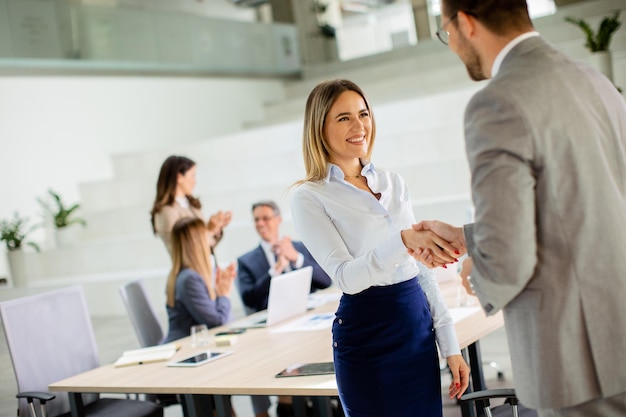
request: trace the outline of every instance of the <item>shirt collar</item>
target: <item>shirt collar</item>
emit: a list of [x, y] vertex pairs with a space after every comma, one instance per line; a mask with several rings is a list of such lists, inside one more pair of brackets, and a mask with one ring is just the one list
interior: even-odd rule
[[[335, 164], [330, 163], [329, 165], [327, 174], [324, 180], [327, 183], [333, 178], [340, 180], [345, 180], [345, 176], [343, 172], [339, 166]], [[375, 168], [373, 163], [364, 159], [360, 159], [361, 164], [363, 167], [361, 171], [361, 175], [366, 176], [370, 172], [375, 172]]]
[[272, 244], [264, 240], [261, 240], [260, 244], [263, 249], [266, 253], [273, 253], [273, 251]]
[[191, 206], [190, 205], [189, 201], [186, 196], [177, 196], [176, 198], [175, 196], [175, 201], [183, 208], [187, 209]]
[[491, 78], [494, 78], [498, 72], [504, 59], [513, 48], [523, 41], [529, 38], [534, 37], [540, 36], [539, 32], [535, 31], [531, 31], [522, 34], [512, 40], [499, 52], [494, 61], [492, 66], [491, 73]]

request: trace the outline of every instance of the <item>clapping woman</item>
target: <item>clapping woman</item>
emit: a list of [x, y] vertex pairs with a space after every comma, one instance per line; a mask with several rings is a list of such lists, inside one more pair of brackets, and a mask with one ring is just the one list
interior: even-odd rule
[[202, 220], [194, 217], [187, 217], [176, 222], [171, 234], [173, 264], [167, 282], [166, 292], [167, 298], [167, 311], [169, 319], [169, 330], [165, 342], [169, 342], [189, 335], [191, 326], [198, 324], [205, 324], [209, 328], [216, 327], [230, 321], [231, 305], [229, 298], [235, 277], [235, 264], [231, 263], [227, 268], [223, 269], [213, 267], [211, 260], [207, 228]]
[[[180, 219], [186, 217], [193, 217], [205, 220], [201, 210], [201, 204], [199, 199], [193, 196], [193, 192], [196, 182], [196, 165], [194, 161], [186, 157], [172, 155], [165, 160], [161, 167], [157, 182], [157, 191], [151, 214], [152, 231], [162, 239], [168, 251], [172, 256], [171, 239], [172, 226]], [[212, 250], [223, 236], [223, 230], [230, 222], [232, 215], [230, 211], [223, 212], [219, 211], [211, 216], [206, 225], [209, 231], [209, 239]]]

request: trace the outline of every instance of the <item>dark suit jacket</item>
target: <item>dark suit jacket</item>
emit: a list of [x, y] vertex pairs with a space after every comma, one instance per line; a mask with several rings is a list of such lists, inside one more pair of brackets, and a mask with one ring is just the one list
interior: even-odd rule
[[[271, 276], [269, 274], [270, 266], [261, 245], [238, 258], [238, 270], [237, 285], [244, 305], [250, 309], [256, 311], [265, 310], [267, 306]], [[332, 282], [330, 278], [322, 269], [313, 258], [302, 242], [297, 241], [293, 241], [294, 248], [304, 256], [304, 261], [303, 266], [313, 266], [313, 274], [311, 288], [311, 293], [318, 289], [328, 288]]]

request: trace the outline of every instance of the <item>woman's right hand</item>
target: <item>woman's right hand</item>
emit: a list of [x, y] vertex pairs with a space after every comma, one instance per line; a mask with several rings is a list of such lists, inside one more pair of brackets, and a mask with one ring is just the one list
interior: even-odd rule
[[214, 235], [219, 235], [223, 230], [230, 222], [232, 219], [232, 211], [219, 211], [211, 215], [207, 223], [207, 227], [209, 231]]
[[402, 241], [409, 251], [410, 255], [416, 252], [421, 252], [425, 250], [429, 250], [433, 257], [434, 261], [442, 265], [449, 263], [457, 262], [459, 251], [446, 240], [430, 230], [424, 230], [406, 229], [401, 231]]
[[234, 280], [236, 276], [236, 266], [234, 262], [226, 268], [217, 268], [215, 284], [215, 289], [217, 296], [228, 297], [232, 290]]

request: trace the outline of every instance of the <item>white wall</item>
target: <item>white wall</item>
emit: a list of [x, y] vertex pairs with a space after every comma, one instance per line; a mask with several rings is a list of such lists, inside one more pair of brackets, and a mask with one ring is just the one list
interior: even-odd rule
[[[0, 196], [0, 218], [10, 217], [15, 210], [37, 221], [40, 210], [35, 200], [51, 186], [70, 202], [78, 200], [78, 184], [108, 178], [112, 175], [111, 155], [141, 150], [162, 148], [167, 145], [188, 143], [240, 130], [244, 123], [262, 119], [262, 103], [279, 99], [282, 95], [282, 86], [278, 81], [217, 78], [211, 79], [142, 77], [60, 77], [31, 76], [29, 77], [0, 77]], [[4, 256], [0, 256], [0, 278], [3, 270]]]

